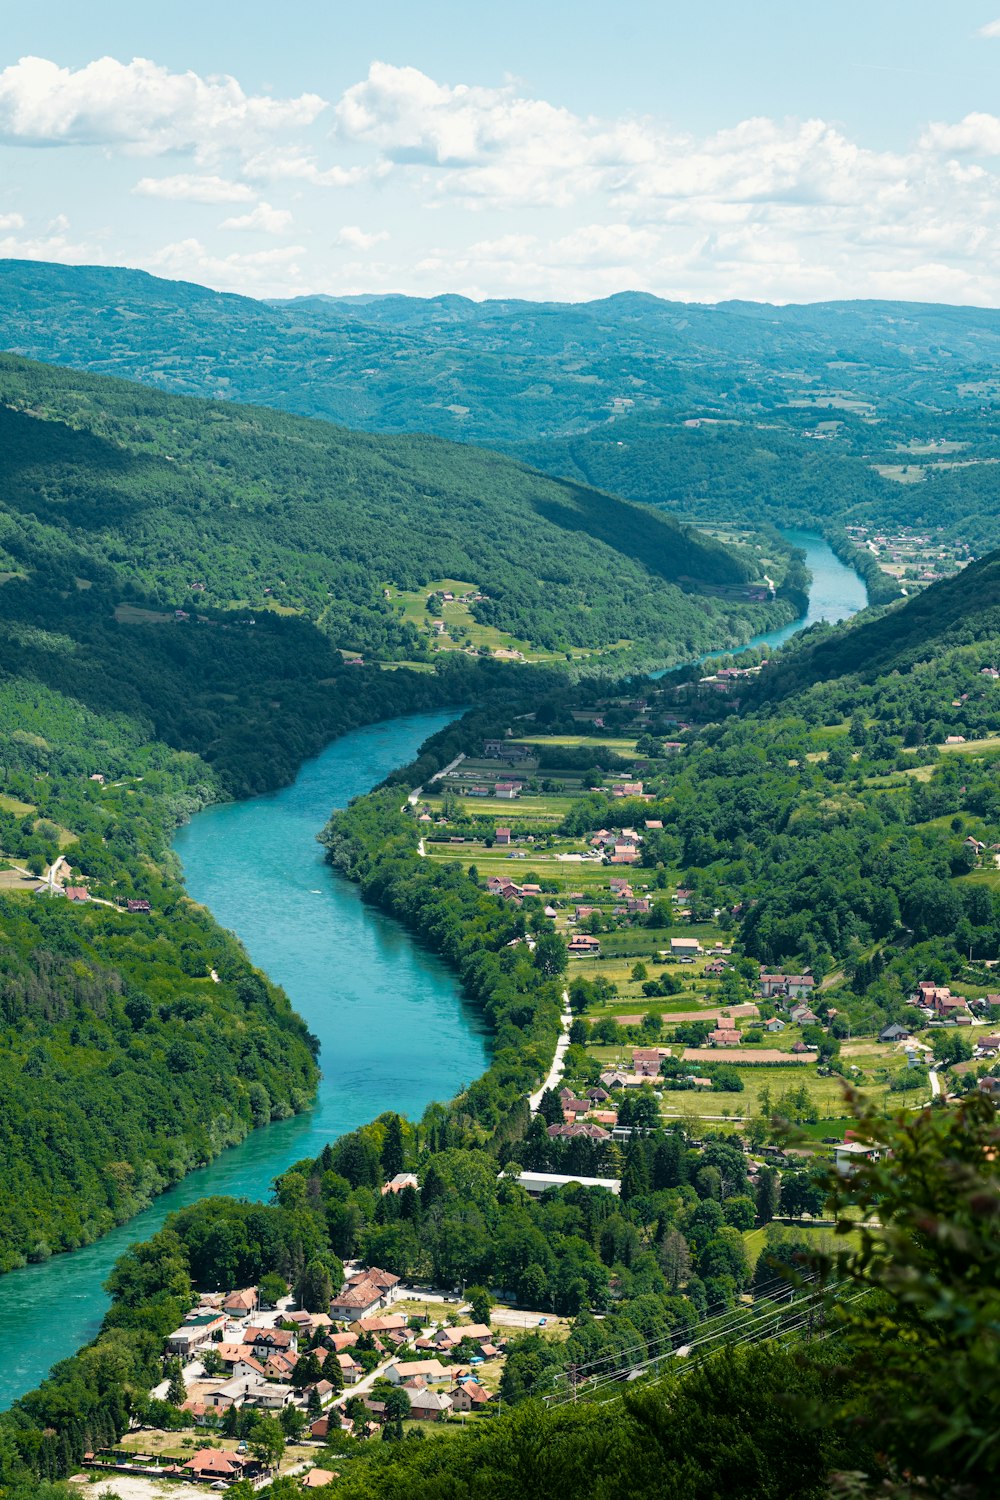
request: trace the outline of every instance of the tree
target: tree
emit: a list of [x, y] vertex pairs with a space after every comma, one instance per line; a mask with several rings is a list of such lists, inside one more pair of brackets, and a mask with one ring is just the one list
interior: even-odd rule
[[322, 1370], [319, 1359], [316, 1353], [310, 1350], [300, 1355], [292, 1372], [291, 1384], [297, 1388], [302, 1389], [309, 1385], [314, 1384], [322, 1378]]
[[275, 1307], [281, 1299], [287, 1295], [288, 1287], [283, 1277], [273, 1272], [268, 1272], [259, 1280], [258, 1293], [261, 1306], [271, 1308]]
[[749, 1230], [754, 1227], [756, 1212], [753, 1198], [743, 1195], [737, 1195], [726, 1199], [723, 1203], [723, 1211], [727, 1224], [739, 1230]]
[[631, 972], [631, 979], [636, 982], [641, 982], [647, 980], [649, 976], [646, 964], [640, 960], [633, 965]]
[[321, 1369], [321, 1376], [333, 1386], [336, 1395], [344, 1389], [344, 1380], [343, 1371], [335, 1351], [331, 1350], [324, 1358]]
[[[929, 1109], [882, 1118], [853, 1097], [854, 1136], [881, 1148], [879, 1159], [861, 1162], [849, 1178], [830, 1170], [825, 1183], [839, 1224], [853, 1227], [856, 1240], [826, 1259], [828, 1268], [873, 1295], [829, 1309], [842, 1333], [855, 1384], [837, 1416], [858, 1425], [876, 1446], [889, 1455], [892, 1476], [920, 1474], [926, 1494], [986, 1496], [996, 1492], [995, 1451], [985, 1435], [996, 1428], [996, 1330], [1000, 1323], [1000, 1154], [997, 1150], [997, 1116], [993, 1104], [977, 1092], [949, 1110]], [[868, 1399], [869, 1390], [878, 1390], [878, 1401]]]
[[932, 1050], [936, 1059], [945, 1066], [969, 1060], [972, 1056], [972, 1042], [961, 1029], [936, 1030], [931, 1039]]
[[567, 966], [568, 953], [566, 943], [561, 935], [553, 931], [543, 931], [537, 935], [534, 956], [535, 967], [548, 978], [555, 978], [564, 973]]
[[563, 1123], [564, 1114], [562, 1104], [558, 1094], [551, 1088], [545, 1088], [539, 1103], [539, 1113], [548, 1125]]
[[185, 1401], [187, 1394], [182, 1372], [182, 1368], [179, 1360], [174, 1359], [169, 1362], [168, 1367], [169, 1380], [166, 1398], [171, 1405], [178, 1407]]
[[268, 1467], [276, 1467], [285, 1451], [285, 1435], [279, 1421], [268, 1415], [260, 1413], [254, 1416], [247, 1437], [248, 1445], [251, 1452], [261, 1463]]
[[312, 1313], [328, 1313], [333, 1294], [333, 1287], [330, 1272], [320, 1260], [312, 1260], [306, 1266], [297, 1287], [297, 1299], [300, 1307]]
[[382, 1170], [386, 1178], [390, 1179], [404, 1170], [404, 1144], [402, 1122], [398, 1114], [389, 1115], [381, 1151], [381, 1162]]
[[490, 1321], [490, 1315], [493, 1305], [493, 1300], [488, 1290], [484, 1286], [476, 1285], [466, 1289], [466, 1297], [470, 1305], [474, 1322], [489, 1326]]
[[778, 1177], [773, 1168], [763, 1167], [758, 1170], [756, 1193], [756, 1212], [758, 1224], [765, 1225], [772, 1221], [778, 1209]]
[[306, 1417], [302, 1410], [294, 1406], [285, 1406], [280, 1413], [279, 1420], [284, 1437], [291, 1441], [296, 1441], [301, 1437], [306, 1425]]
[[623, 1201], [627, 1203], [634, 1197], [645, 1195], [650, 1191], [650, 1174], [645, 1145], [641, 1139], [633, 1138], [627, 1147], [625, 1165], [621, 1181], [620, 1195]]
[[384, 1393], [385, 1416], [387, 1421], [391, 1421], [398, 1424], [409, 1417], [411, 1413], [411, 1402], [407, 1391], [400, 1387], [392, 1387]]

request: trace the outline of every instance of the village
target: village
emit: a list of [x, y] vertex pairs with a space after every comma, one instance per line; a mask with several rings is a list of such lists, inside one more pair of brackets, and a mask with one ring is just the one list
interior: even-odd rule
[[[645, 816], [662, 791], [659, 769], [686, 749], [686, 740], [664, 738], [645, 699], [579, 713], [578, 734], [519, 733], [484, 740], [479, 757], [463, 756], [411, 800], [425, 858], [463, 861], [492, 894], [526, 914], [525, 943], [532, 948], [534, 918], [544, 918], [567, 943], [568, 1043], [559, 1068], [562, 1114], [549, 1122], [549, 1136], [600, 1143], [630, 1135], [618, 1115], [628, 1091], [655, 1086], [659, 1121], [683, 1120], [687, 1129], [743, 1131], [769, 1101], [796, 1098], [799, 1123], [828, 1144], [844, 1137], [843, 1082], [852, 1081], [889, 1107], [902, 1096], [911, 1106], [945, 1094], [970, 1071], [984, 1093], [1000, 1087], [992, 1073], [1000, 1050], [1000, 992], [965, 984], [958, 993], [928, 980], [910, 995], [908, 1020], [857, 1032], [827, 996], [842, 975], [775, 972], [735, 952], [732, 945], [741, 910], [721, 908], [696, 889], [686, 887], [646, 851], [665, 853], [663, 819]], [[966, 1033], [969, 1057], [940, 1073], [933, 1035], [943, 1030]], [[735, 679], [761, 671], [760, 666], [711, 672], [689, 689], [689, 697], [729, 691]], [[622, 821], [584, 827], [588, 795], [622, 806]], [[998, 854], [982, 840], [968, 836], [969, 861], [992, 870]], [[590, 756], [614, 768], [582, 769]], [[685, 733], [689, 720], [674, 718], [673, 733]], [[503, 813], [488, 811], [489, 801], [510, 804]]]
[[[898, 582], [906, 594], [913, 594], [944, 578], [952, 576], [974, 560], [974, 554], [966, 543], [948, 538], [941, 529], [902, 527], [891, 530], [859, 524], [845, 526], [846, 533], [855, 546], [868, 551], [876, 561], [881, 571]], [[916, 482], [924, 477], [924, 468], [904, 465], [890, 467], [880, 466], [879, 473], [904, 483]]]
[[[293, 1297], [270, 1276], [259, 1286], [205, 1294], [164, 1343], [164, 1380], [149, 1394], [153, 1400], [172, 1405], [175, 1415], [167, 1429], [146, 1425], [129, 1433], [115, 1447], [85, 1454], [86, 1475], [120, 1481], [122, 1496], [154, 1496], [167, 1481], [167, 1493], [183, 1496], [189, 1488], [223, 1490], [242, 1479], [261, 1486], [281, 1474], [296, 1477], [305, 1495], [328, 1484], [337, 1474], [326, 1466], [341, 1434], [360, 1439], [379, 1437], [386, 1423], [400, 1423], [405, 1431], [418, 1424], [475, 1422], [500, 1408], [499, 1387], [508, 1338], [516, 1331], [540, 1327], [547, 1337], [566, 1337], [565, 1319], [497, 1306], [487, 1311], [487, 1321], [473, 1321], [474, 1309], [460, 1294], [404, 1285], [400, 1278], [380, 1268], [346, 1264], [344, 1285], [331, 1297], [328, 1312], [297, 1309]], [[383, 1195], [418, 1187], [416, 1175], [403, 1172], [383, 1185]]]

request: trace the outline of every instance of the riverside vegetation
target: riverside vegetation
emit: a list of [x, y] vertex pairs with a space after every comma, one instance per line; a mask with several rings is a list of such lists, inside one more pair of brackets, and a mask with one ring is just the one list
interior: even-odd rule
[[[627, 1144], [546, 1141], [546, 1167], [620, 1173], [621, 1197], [569, 1185], [530, 1202], [515, 1177], [542, 1137], [524, 1102], [551, 1058], [569, 956], [556, 924], [533, 896], [516, 906], [487, 891], [467, 859], [420, 858], [415, 814], [401, 809], [402, 793], [527, 710], [562, 766], [573, 709], [596, 698], [608, 704], [608, 737], [621, 744], [628, 707], [620, 686], [530, 681], [502, 707], [485, 704], [429, 741], [418, 763], [334, 818], [326, 836], [333, 861], [451, 962], [495, 1029], [491, 1067], [483, 1078], [415, 1123], [384, 1116], [281, 1175], [272, 1207], [212, 1199], [179, 1213], [155, 1239], [126, 1253], [111, 1279], [114, 1304], [100, 1337], [0, 1422], [11, 1490], [68, 1472], [88, 1445], [118, 1438], [132, 1416], [166, 1426], [176, 1419], [147, 1397], [161, 1370], [162, 1340], [200, 1289], [248, 1283], [275, 1271], [293, 1284], [326, 1271], [334, 1281], [345, 1256], [448, 1284], [475, 1280], [573, 1320], [564, 1343], [531, 1334], [511, 1344], [502, 1376], [504, 1411], [453, 1437], [371, 1444], [343, 1435], [323, 1459], [341, 1474], [331, 1492], [354, 1496], [509, 1494], [538, 1485], [555, 1494], [613, 1494], [627, 1466], [638, 1494], [774, 1496], [881, 1493], [957, 1497], [991, 1494], [999, 1188], [995, 1107], [974, 1089], [966, 1102], [878, 1118], [859, 1097], [844, 1096], [857, 1133], [893, 1153], [845, 1180], [807, 1153], [754, 1172], [743, 1134], [644, 1117]], [[912, 603], [851, 627], [818, 630], [723, 699], [690, 671], [646, 690], [649, 803], [584, 791], [575, 801], [573, 829], [650, 818], [640, 871], [660, 890], [682, 880], [700, 904], [730, 911], [738, 951], [830, 978], [817, 1002], [832, 1039], [900, 1015], [916, 975], [974, 988], [977, 963], [1000, 953], [996, 878], [967, 853], [968, 829], [986, 846], [1000, 841], [992, 654], [1000, 638], [999, 560], [990, 557]], [[794, 1216], [828, 1201], [844, 1237], [827, 1245], [797, 1226], [766, 1228], [782, 1205]], [[787, 1318], [791, 1283], [813, 1263], [828, 1279], [807, 1323]], [[677, 717], [696, 722], [677, 755], [663, 756], [661, 724]], [[417, 1172], [420, 1188], [382, 1196], [381, 1181], [403, 1169]], [[656, 1367], [672, 1350], [698, 1346], [703, 1355], [682, 1371]], [[649, 1366], [649, 1384], [621, 1397], [611, 1378]], [[599, 784], [619, 767], [595, 733]], [[575, 1032], [567, 1067], [582, 1069], [590, 1039]], [[756, 1224], [767, 1236], [755, 1265], [746, 1238]], [[272, 1495], [294, 1494], [293, 1480], [277, 1480]], [[778, 1340], [757, 1345], [763, 1323]]]
[[[0, 897], [4, 971], [5, 1157], [16, 1165], [2, 1223], [9, 1264], [85, 1241], [249, 1128], [304, 1106], [315, 1082], [314, 1046], [286, 1000], [184, 895], [166, 845], [175, 822], [211, 799], [275, 786], [331, 734], [391, 711], [473, 701], [481, 707], [427, 746], [416, 765], [336, 820], [328, 836], [335, 861], [451, 960], [495, 1031], [491, 1070], [449, 1105], [433, 1106], [420, 1124], [380, 1121], [284, 1174], [271, 1207], [212, 1200], [181, 1213], [150, 1245], [130, 1250], [112, 1277], [113, 1306], [100, 1337], [0, 1420], [0, 1474], [11, 1497], [45, 1494], [91, 1447], [116, 1440], [133, 1419], [176, 1420], [147, 1397], [161, 1373], [162, 1340], [200, 1289], [277, 1273], [295, 1285], [354, 1252], [420, 1275], [494, 1281], [575, 1321], [566, 1346], [528, 1338], [506, 1361], [507, 1401], [521, 1410], [454, 1444], [373, 1445], [346, 1452], [358, 1491], [526, 1481], [514, 1452], [565, 1433], [589, 1463], [594, 1494], [640, 1430], [662, 1465], [689, 1442], [668, 1416], [693, 1392], [701, 1413], [743, 1391], [753, 1440], [716, 1453], [726, 1472], [754, 1455], [754, 1492], [816, 1492], [834, 1467], [891, 1476], [915, 1463], [943, 1495], [954, 1472], [976, 1494], [981, 1392], [956, 1379], [926, 1440], [854, 1426], [864, 1387], [837, 1364], [804, 1367], [788, 1351], [749, 1351], [695, 1375], [680, 1392], [616, 1408], [609, 1423], [531, 1404], [582, 1365], [625, 1372], [636, 1357], [735, 1326], [754, 1332], [741, 1293], [774, 1302], [778, 1273], [746, 1251], [747, 1215], [764, 1226], [777, 1198], [748, 1193], [749, 1155], [733, 1136], [646, 1123], [621, 1156], [622, 1202], [570, 1188], [531, 1204], [503, 1170], [540, 1143], [523, 1099], [552, 1058], [567, 958], [561, 936], [530, 902], [515, 912], [486, 892], [464, 864], [419, 859], [415, 820], [400, 813], [401, 787], [422, 782], [468, 744], [530, 712], [552, 730], [575, 702], [636, 691], [608, 679], [574, 687], [549, 670], [506, 668], [460, 652], [430, 663], [385, 599], [373, 545], [350, 557], [342, 545], [344, 520], [419, 491], [427, 476], [397, 449], [396, 489], [385, 488], [384, 446], [269, 414], [210, 407], [225, 441], [203, 435], [204, 406], [5, 361], [5, 530], [2, 847], [11, 889]], [[850, 631], [820, 631], [752, 682], [742, 709], [716, 698], [677, 760], [661, 760], [659, 740], [700, 702], [695, 672], [660, 687], [662, 721], [647, 747], [664, 827], [646, 853], [654, 879], [685, 879], [704, 904], [740, 906], [739, 944], [749, 956], [806, 964], [836, 980], [828, 995], [855, 1026], [898, 1015], [915, 973], [966, 983], [966, 940], [977, 960], [995, 956], [998, 925], [992, 878], [968, 862], [967, 833], [995, 837], [991, 650], [1000, 636], [993, 557], [909, 605]], [[555, 618], [583, 593], [591, 550], [646, 592], [600, 623], [659, 660], [746, 633], [762, 613], [663, 581], [593, 537], [572, 564], [579, 496], [539, 480], [539, 504], [554, 505], [550, 550], [569, 559]], [[967, 1261], [996, 1285], [978, 1230], [996, 1191], [982, 1158], [993, 1122], [973, 1100], [963, 1112], [878, 1129], [903, 1155], [913, 1130], [924, 1159], [966, 1162], [941, 1234], [964, 1234]], [[365, 475], [364, 505], [343, 510], [341, 489], [314, 502], [325, 538], [312, 574], [281, 549], [291, 447], [307, 450], [295, 482], [350, 450], [343, 487]], [[629, 507], [619, 513], [626, 551], [665, 538], [742, 588], [747, 560]], [[768, 1426], [750, 1394], [789, 1389], [810, 1401], [845, 1414], [790, 1454], [788, 1423]], [[989, 1340], [989, 1298], [964, 1327], [891, 1324], [892, 1340], [928, 1339], [928, 1372]], [[497, 574], [501, 599], [508, 554], [490, 538], [475, 555], [448, 548], [394, 584]], [[216, 519], [200, 507], [200, 489], [233, 512], [238, 545], [199, 555], [200, 578], [179, 558]], [[515, 577], [501, 626], [555, 630], [533, 585]], [[80, 905], [16, 890], [61, 858], [89, 895]], [[381, 1177], [402, 1164], [421, 1173], [420, 1195], [383, 1200]], [[611, 637], [573, 621], [551, 640], [598, 652]], [[597, 796], [577, 816], [649, 816], [648, 808]], [[456, 518], [471, 494], [464, 459], [438, 513]], [[772, 1231], [767, 1254], [785, 1265], [806, 1241]], [[786, 1205], [820, 1192], [808, 1173], [790, 1169]], [[872, 1356], [857, 1328], [845, 1330], [853, 1370]], [[581, 1172], [583, 1151], [573, 1142], [546, 1162]], [[344, 652], [425, 669], [355, 667]], [[648, 612], [647, 596], [671, 611], [673, 634]], [[493, 466], [474, 454], [475, 488]], [[255, 461], [226, 479], [246, 446]], [[887, 1244], [905, 1267], [905, 1234]], [[893, 1268], [873, 1278], [892, 1293]], [[708, 1443], [690, 1462], [711, 1467]]]
[[[314, 1044], [279, 992], [251, 969], [240, 949], [185, 898], [168, 844], [175, 825], [214, 798], [255, 793], [290, 780], [301, 761], [341, 731], [395, 713], [504, 693], [511, 670], [458, 651], [431, 662], [415, 631], [387, 607], [377, 567], [410, 584], [449, 569], [495, 579], [491, 619], [562, 644], [560, 631], [586, 649], [625, 634], [668, 656], [791, 614], [787, 602], [765, 608], [690, 596], [662, 576], [672, 568], [736, 583], [747, 575], [741, 557], [636, 507], [620, 506], [617, 526], [627, 552], [650, 551], [653, 571], [582, 532], [584, 510], [569, 516], [579, 492], [534, 479], [518, 466], [424, 440], [386, 445], [270, 413], [214, 408], [7, 358], [0, 360], [2, 517], [0, 736], [0, 927], [4, 981], [0, 1073], [6, 1101], [0, 1126], [7, 1170], [0, 1207], [0, 1269], [82, 1244], [134, 1213], [158, 1190], [258, 1125], [305, 1107], [315, 1086]], [[55, 865], [86, 893], [81, 904], [24, 896]], [[387, 672], [346, 661], [342, 645], [374, 657], [412, 653], [422, 669]], [[519, 530], [554, 578], [544, 587], [512, 557]], [[474, 539], [452, 542], [462, 516], [486, 505], [494, 518]], [[610, 587], [611, 575], [632, 585], [627, 598]], [[539, 513], [566, 511], [568, 530]], [[149, 903], [149, 912], [127, 913], [128, 900]], [[607, 607], [580, 608], [593, 593]]]

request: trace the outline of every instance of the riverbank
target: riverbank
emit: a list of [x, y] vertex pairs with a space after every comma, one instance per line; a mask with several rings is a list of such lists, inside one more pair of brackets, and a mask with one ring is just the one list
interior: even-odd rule
[[398, 924], [364, 906], [356, 889], [330, 872], [316, 837], [334, 805], [343, 806], [415, 756], [424, 740], [452, 720], [453, 712], [441, 711], [373, 725], [342, 737], [302, 768], [294, 784], [267, 796], [209, 807], [178, 832], [175, 842], [198, 900], [211, 896], [212, 915], [234, 929], [253, 959], [296, 997], [294, 1003], [321, 1041], [323, 1072], [315, 1105], [303, 1114], [261, 1128], [154, 1199], [152, 1205], [90, 1245], [0, 1276], [0, 1318], [12, 1336], [0, 1376], [0, 1406], [4, 1407], [42, 1381], [50, 1366], [94, 1338], [108, 1305], [102, 1284], [127, 1246], [157, 1233], [169, 1213], [205, 1197], [220, 1195], [266, 1200], [278, 1171], [393, 1105], [419, 1116], [430, 1099], [451, 1097], [457, 1084], [483, 1071], [487, 1028], [459, 995], [454, 978], [440, 961], [410, 941]]
[[[158, 1198], [151, 1208], [91, 1246], [0, 1278], [0, 1312], [15, 1338], [0, 1378], [0, 1403], [5, 1405], [39, 1382], [49, 1367], [93, 1337], [108, 1304], [101, 1287], [116, 1258], [131, 1244], [155, 1233], [171, 1210], [213, 1194], [266, 1198], [275, 1175], [331, 1138], [391, 1107], [419, 1115], [432, 1097], [451, 1098], [462, 1083], [479, 1076], [485, 1054], [485, 1026], [461, 1001], [453, 972], [387, 917], [362, 901], [356, 889], [325, 870], [315, 837], [331, 812], [409, 762], [429, 734], [455, 717], [446, 711], [352, 731], [302, 768], [294, 784], [268, 796], [208, 808], [179, 833], [174, 846], [185, 865], [191, 893], [238, 934], [253, 959], [284, 986], [320, 1041], [324, 1075], [317, 1109], [252, 1133], [245, 1141]], [[818, 538], [807, 533], [805, 550], [814, 581], [806, 617], [748, 642], [773, 646], [820, 618], [841, 618], [864, 605], [864, 587]], [[356, 1005], [340, 1007], [333, 998], [354, 982], [361, 986]], [[290, 822], [272, 838], [267, 831], [269, 821], [287, 814]], [[402, 1004], [413, 1021], [400, 1029], [395, 1022]], [[286, 840], [292, 853], [290, 869], [278, 863]], [[332, 916], [327, 889], [337, 892]], [[463, 1048], [449, 1051], [459, 1033]], [[322, 947], [333, 930], [335, 946]]]

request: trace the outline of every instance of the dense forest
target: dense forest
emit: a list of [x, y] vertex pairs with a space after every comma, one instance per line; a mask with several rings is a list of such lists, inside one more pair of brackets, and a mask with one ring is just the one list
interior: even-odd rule
[[620, 643], [620, 660], [671, 663], [794, 616], [788, 601], [754, 606], [743, 592], [752, 572], [747, 558], [649, 508], [541, 477], [520, 464], [468, 447], [417, 437], [376, 438], [259, 409], [190, 401], [6, 357], [0, 359], [0, 479], [3, 485], [0, 561], [12, 575], [80, 592], [95, 584], [117, 590], [119, 603], [153, 610], [131, 622], [195, 631], [207, 610], [225, 610], [234, 627], [249, 628], [249, 616], [266, 610], [307, 621], [335, 648], [377, 659], [428, 659], [417, 633], [386, 596], [386, 585], [415, 591], [440, 578], [467, 580], [481, 596], [470, 606], [477, 621], [554, 652], [599, 652]]
[[1000, 323], [991, 309], [864, 301], [781, 307], [744, 303], [696, 306], [630, 293], [579, 305], [439, 297], [306, 298], [268, 304], [125, 270], [0, 261], [0, 344], [19, 354], [146, 382], [158, 389], [253, 403], [380, 432], [423, 432], [502, 449], [557, 477], [659, 506], [693, 522], [910, 525], [940, 528], [982, 550], [997, 545], [995, 378]]

